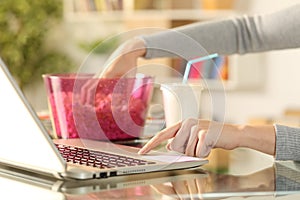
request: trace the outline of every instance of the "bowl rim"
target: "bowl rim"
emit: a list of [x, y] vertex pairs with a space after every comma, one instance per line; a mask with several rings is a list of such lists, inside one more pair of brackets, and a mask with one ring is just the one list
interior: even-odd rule
[[154, 77], [149, 75], [144, 75], [143, 77], [137, 76], [139, 77], [125, 77], [107, 78], [95, 77], [95, 74], [93, 73], [79, 73], [74, 72], [70, 73], [50, 73], [44, 74], [41, 76], [45, 79], [49, 78], [54, 79], [82, 79], [89, 78], [93, 79], [108, 80], [113, 80], [130, 79], [128, 80], [135, 79], [154, 79]]

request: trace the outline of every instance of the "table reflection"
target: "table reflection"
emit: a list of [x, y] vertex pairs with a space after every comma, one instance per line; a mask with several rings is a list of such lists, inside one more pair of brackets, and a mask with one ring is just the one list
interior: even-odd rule
[[166, 195], [183, 199], [189, 198], [194, 199], [200, 199], [216, 197], [217, 198], [231, 196], [249, 196], [251, 192], [256, 192], [254, 193], [262, 192], [266, 194], [274, 191], [275, 187], [274, 182], [274, 169], [275, 168], [271, 167], [255, 173], [243, 176], [237, 176], [225, 174], [216, 174], [208, 172], [208, 176], [204, 178], [198, 179], [192, 179], [181, 181], [177, 181], [166, 184], [153, 185], [153, 188], [160, 193]]
[[107, 179], [99, 179], [88, 181], [65, 181], [53, 179], [46, 179], [36, 176], [32, 179], [27, 175], [26, 177], [10, 175], [6, 175], [3, 170], [0, 174], [0, 180], [1, 194], [12, 199], [60, 199], [76, 200], [83, 199], [87, 200], [108, 199], [229, 199], [239, 197], [255, 199], [300, 199], [300, 164], [296, 162], [277, 162], [272, 166], [250, 174], [244, 175], [222, 174], [206, 170], [201, 168], [186, 170], [179, 170], [141, 174], [126, 176], [115, 177]]
[[271, 167], [261, 170], [251, 174], [241, 176], [237, 176], [229, 174], [217, 174], [212, 172], [201, 170], [188, 170], [182, 170], [182, 174], [177, 174], [169, 181], [163, 178], [159, 181], [155, 183], [153, 178], [154, 183], [149, 185], [138, 186], [121, 189], [95, 192], [84, 195], [68, 195], [68, 199], [75, 200], [84, 198], [85, 199], [103, 199], [107, 198], [112, 199], [180, 199], [229, 199], [235, 197], [252, 197], [251, 199], [262, 197], [279, 198], [285, 197], [288, 195], [297, 195], [292, 197], [300, 197], [300, 171], [299, 164], [291, 162], [289, 164], [285, 163], [282, 164], [276, 163]]

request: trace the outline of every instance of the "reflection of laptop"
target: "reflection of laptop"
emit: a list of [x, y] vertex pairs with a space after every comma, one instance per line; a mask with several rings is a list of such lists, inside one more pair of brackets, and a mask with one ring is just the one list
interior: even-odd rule
[[[0, 128], [0, 163], [11, 167], [55, 177], [61, 179], [82, 179], [105, 178], [115, 176], [149, 172], [188, 168], [200, 166], [208, 162], [207, 160], [175, 154], [153, 152], [147, 155], [141, 156], [137, 154], [138, 149], [126, 146], [113, 144], [109, 142], [105, 142], [77, 139], [57, 140], [53, 141], [50, 137], [33, 110], [29, 105], [24, 96], [20, 91], [2, 60], [0, 58], [0, 119], [1, 123]], [[63, 156], [60, 151], [65, 151]]]
[[[0, 180], [1, 196], [8, 197], [13, 197], [13, 199], [27, 199], [34, 200], [47, 199], [52, 200], [75, 199], [91, 199], [88, 197], [93, 197], [93, 199], [117, 199], [116, 194], [129, 194], [128, 198], [134, 199], [147, 196], [148, 199], [176, 199], [180, 198], [193, 199], [217, 199], [237, 199], [237, 197], [242, 197], [252, 199], [279, 199], [285, 195], [291, 195], [282, 199], [299, 199], [300, 195], [300, 183], [298, 178], [296, 182], [294, 177], [299, 177], [299, 172], [283, 165], [279, 170], [276, 162], [276, 187], [267, 187], [268, 181], [260, 178], [253, 184], [244, 181], [236, 182], [240, 176], [225, 175], [206, 172], [198, 168], [187, 170], [176, 170], [133, 175], [129, 176], [119, 176], [107, 179], [97, 179], [78, 181], [60, 180], [42, 176], [36, 176], [32, 173], [25, 173], [20, 170], [11, 170], [7, 167], [0, 166]], [[192, 195], [190, 190], [186, 190], [179, 186], [183, 185], [188, 188], [193, 185], [197, 187]], [[251, 180], [251, 174], [243, 175], [240, 178], [249, 179]], [[283, 186], [277, 189], [278, 184]], [[257, 178], [257, 173], [252, 175]]]
[[[142, 174], [136, 174], [129, 176], [119, 176], [107, 179], [100, 179], [102, 180], [95, 179], [79, 181], [60, 180], [43, 176], [32, 176], [35, 174], [29, 173], [25, 173], [21, 170], [12, 170], [8, 167], [0, 167], [0, 185], [1, 191], [12, 191], [10, 190], [22, 191], [21, 186], [25, 191], [36, 190], [33, 192], [26, 192], [26, 194], [21, 194], [22, 199], [34, 199], [32, 198], [28, 198], [24, 195], [32, 196], [32, 194], [43, 194], [48, 193], [48, 199], [64, 199], [65, 196], [72, 195], [80, 195], [84, 200], [84, 195], [88, 195], [92, 193], [100, 193], [108, 191], [127, 189], [137, 187], [147, 187], [162, 184], [167, 184], [171, 182], [178, 182], [189, 181], [193, 179], [201, 180], [207, 177], [207, 174], [202, 170], [198, 168], [197, 169], [179, 170], [165, 171]], [[43, 198], [34, 198], [37, 199], [45, 199]], [[7, 183], [11, 182], [11, 184]]]

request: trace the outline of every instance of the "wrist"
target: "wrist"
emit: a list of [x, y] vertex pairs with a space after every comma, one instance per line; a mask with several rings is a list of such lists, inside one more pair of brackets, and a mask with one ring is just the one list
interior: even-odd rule
[[215, 147], [219, 148], [223, 148], [229, 150], [236, 149], [234, 148], [240, 147], [244, 144], [242, 144], [243, 136], [242, 131], [242, 127], [240, 126], [229, 124], [223, 124], [223, 128], [222, 129], [221, 134]]
[[133, 38], [135, 39], [130, 40], [127, 44], [125, 48], [125, 52], [126, 54], [130, 54], [136, 58], [143, 57], [146, 55], [146, 46], [143, 40], [142, 40], [138, 38]]
[[243, 126], [239, 126], [238, 137], [239, 138], [238, 147], [244, 147], [253, 149], [265, 153], [272, 155], [276, 154], [275, 153], [275, 131], [273, 126], [272, 125], [258, 126], [245, 125]]
[[238, 137], [237, 143], [237, 147], [247, 147], [249, 142], [249, 137], [248, 139], [249, 135], [249, 129], [248, 125], [237, 125], [236, 129], [237, 131], [237, 139]]

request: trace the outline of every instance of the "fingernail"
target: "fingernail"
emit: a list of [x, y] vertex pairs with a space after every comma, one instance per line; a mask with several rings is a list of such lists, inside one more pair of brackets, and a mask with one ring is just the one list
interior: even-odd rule
[[145, 154], [145, 150], [144, 149], [140, 149], [138, 152], [138, 154]]

